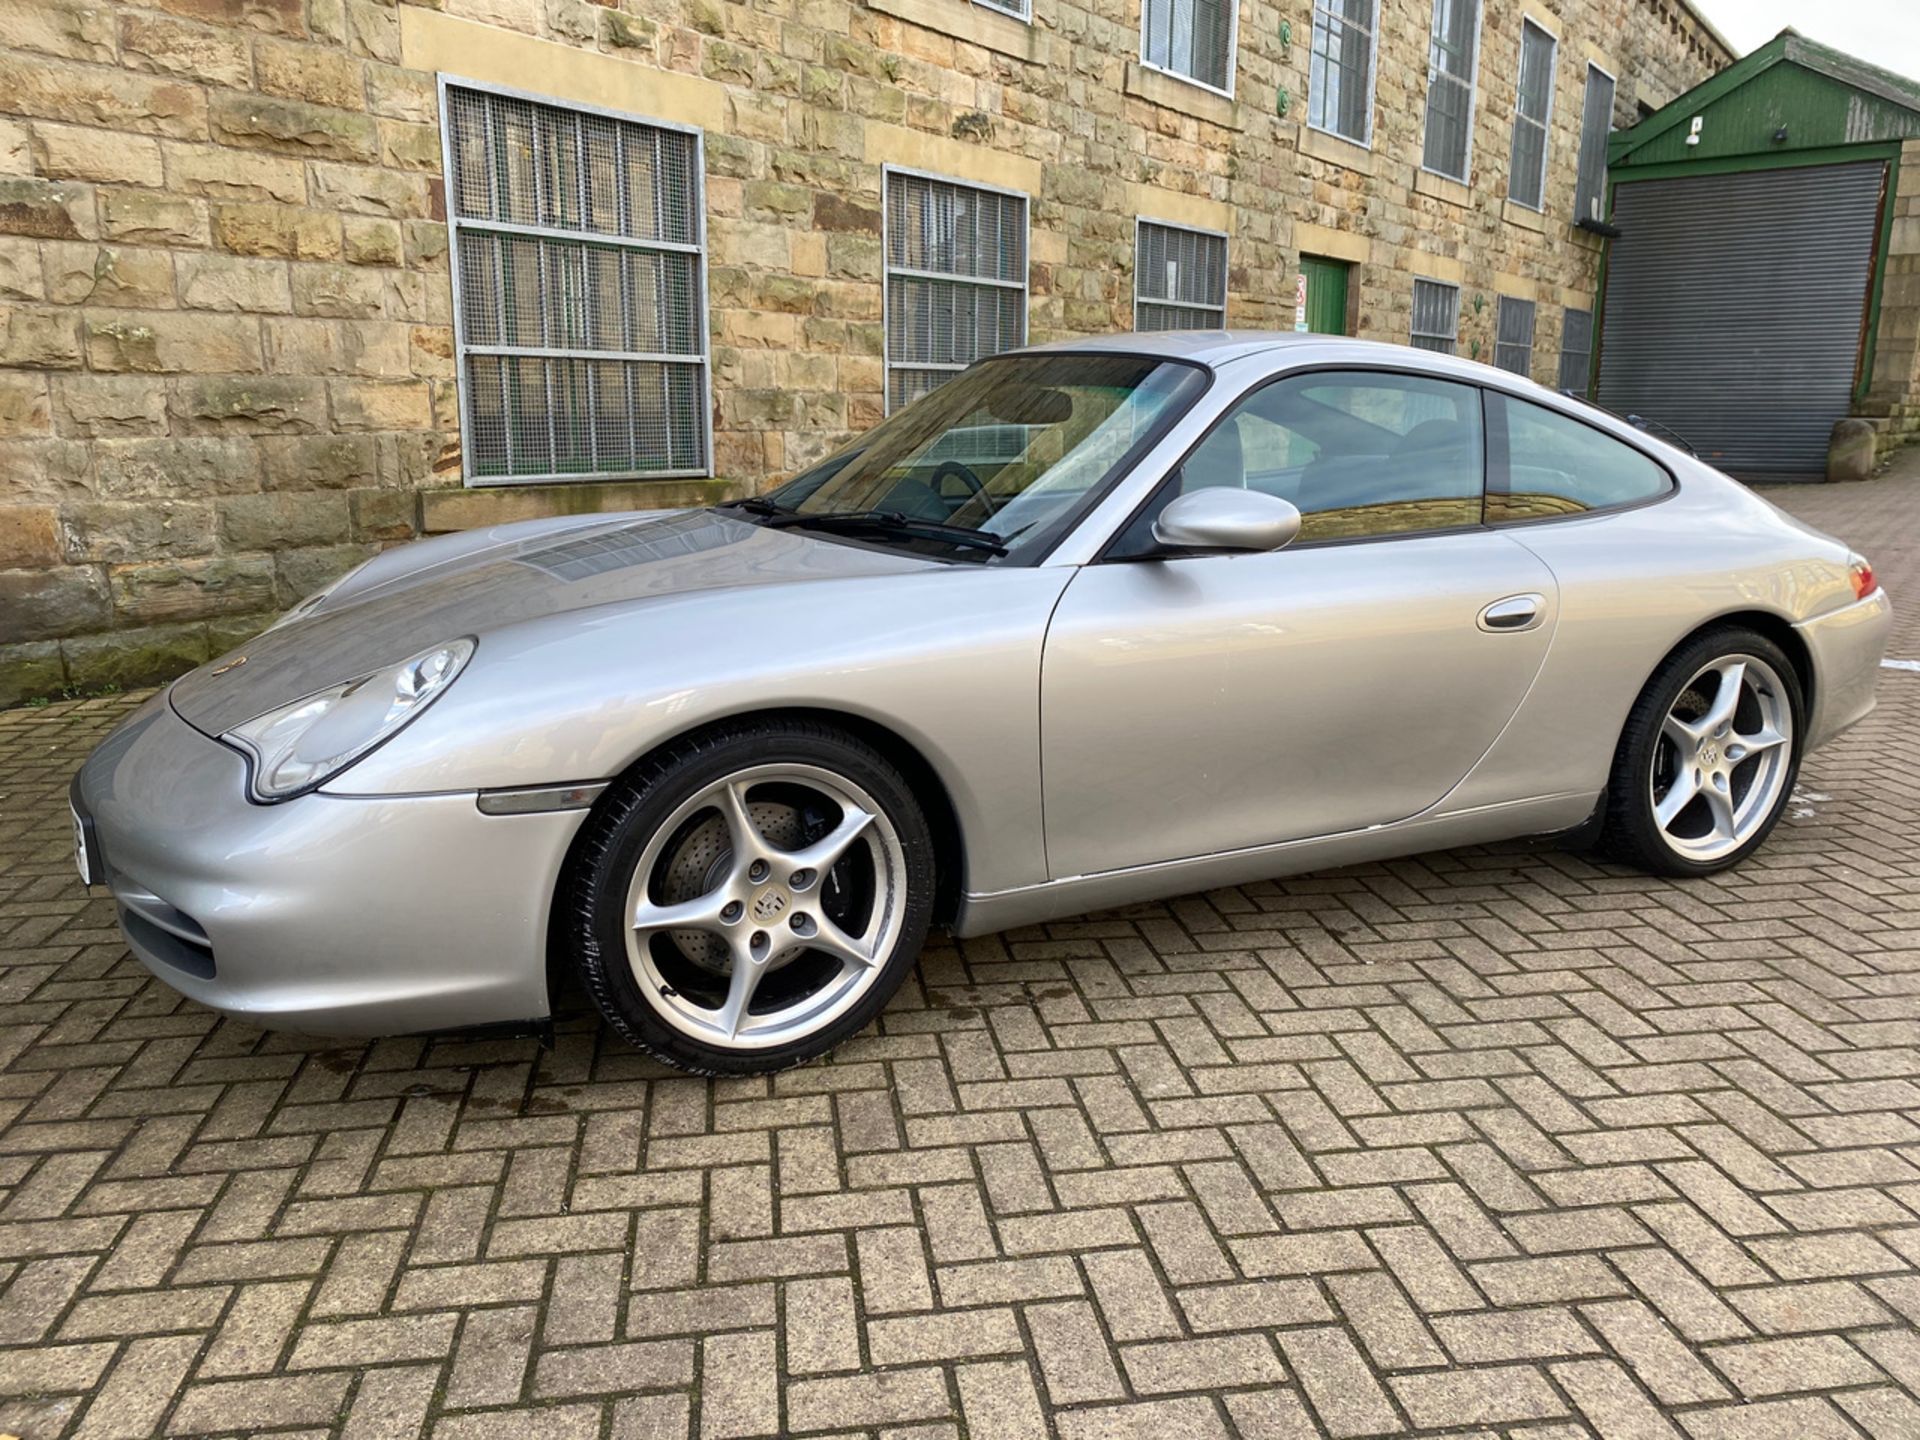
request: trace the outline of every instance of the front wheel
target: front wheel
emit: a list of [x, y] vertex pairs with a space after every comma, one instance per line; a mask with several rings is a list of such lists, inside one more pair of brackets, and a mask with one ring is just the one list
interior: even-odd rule
[[578, 852], [568, 897], [574, 956], [586, 987], [608, 1023], [628, 1041], [678, 1067], [700, 1073], [751, 1073], [781, 1069], [823, 1053], [866, 1025], [900, 986], [926, 938], [933, 891], [932, 841], [909, 785], [883, 756], [851, 735], [803, 722], [748, 722], [675, 745], [619, 784], [594, 812]]
[[1774, 642], [1751, 630], [1731, 627], [1703, 634], [1669, 659], [1654, 676], [1631, 712], [1617, 752], [1610, 783], [1604, 847], [1620, 859], [1661, 874], [1683, 877], [1713, 874], [1739, 863], [1759, 847], [1780, 817], [1797, 776], [1804, 711], [1803, 687], [1791, 662]]

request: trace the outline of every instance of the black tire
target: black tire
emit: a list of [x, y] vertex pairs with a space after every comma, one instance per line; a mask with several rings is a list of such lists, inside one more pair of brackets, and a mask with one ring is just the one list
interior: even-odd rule
[[[869, 1024], [898, 989], [918, 957], [928, 930], [935, 888], [934, 846], [921, 807], [897, 769], [875, 748], [834, 727], [794, 718], [729, 722], [674, 743], [646, 760], [608, 789], [585, 824], [562, 886], [566, 946], [584, 988], [607, 1023], [630, 1044], [681, 1070], [704, 1075], [764, 1073], [785, 1069], [825, 1053]], [[877, 802], [899, 839], [904, 861], [902, 924], [870, 985], [854, 1006], [795, 1042], [754, 1049], [735, 1049], [698, 1040], [663, 1018], [659, 1002], [636, 973], [627, 948], [626, 907], [635, 869], [654, 833], [683, 805], [726, 776], [750, 767], [782, 764], [813, 766], [851, 781]]]
[[[1805, 702], [1802, 682], [1795, 665], [1778, 644], [1757, 631], [1729, 624], [1703, 632], [1671, 655], [1654, 674], [1627, 716], [1610, 775], [1599, 851], [1611, 858], [1666, 877], [1693, 878], [1719, 873], [1741, 863], [1764, 843], [1783, 814], [1797, 779], [1805, 730]], [[1737, 849], [1708, 861], [1677, 852], [1656, 820], [1649, 782], [1665, 718], [1684, 694], [1691, 680], [1715, 660], [1746, 655], [1763, 661], [1779, 678], [1793, 720], [1786, 774], [1770, 811]]]

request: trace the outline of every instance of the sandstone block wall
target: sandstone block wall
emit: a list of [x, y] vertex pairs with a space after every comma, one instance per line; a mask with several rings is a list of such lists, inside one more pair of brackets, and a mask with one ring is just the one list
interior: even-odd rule
[[[157, 680], [220, 651], [377, 547], [433, 531], [563, 510], [694, 502], [751, 489], [821, 454], [882, 413], [881, 167], [899, 164], [1027, 191], [1031, 207], [1030, 332], [1033, 340], [1130, 327], [1136, 216], [1230, 231], [1230, 323], [1290, 327], [1293, 272], [1302, 253], [1352, 261], [1356, 333], [1405, 341], [1415, 274], [1462, 285], [1462, 352], [1491, 357], [1498, 294], [1536, 299], [1535, 375], [1556, 375], [1563, 307], [1591, 308], [1599, 245], [1570, 226], [1583, 88], [1590, 58], [1618, 76], [1618, 124], [1700, 81], [1731, 59], [1677, 0], [1486, 0], [1469, 186], [1419, 175], [1431, 0], [1382, 0], [1372, 147], [1364, 150], [1305, 128], [1311, 0], [1242, 0], [1231, 100], [1139, 66], [1140, 0], [1035, 0], [1031, 26], [959, 0], [0, 0], [0, 704], [60, 689]], [[436, 82], [440, 71], [699, 126], [705, 131], [715, 480], [477, 489], [463, 487]], [[1560, 35], [1545, 216], [1504, 204], [1522, 16]]]

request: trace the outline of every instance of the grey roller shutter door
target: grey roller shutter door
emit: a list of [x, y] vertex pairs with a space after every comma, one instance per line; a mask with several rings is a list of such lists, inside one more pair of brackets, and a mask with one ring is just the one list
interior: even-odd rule
[[1709, 462], [1735, 473], [1823, 475], [1832, 424], [1850, 412], [1885, 176], [1884, 163], [1867, 163], [1624, 183], [1617, 187], [1613, 220], [1624, 234], [1612, 243], [1607, 275], [1598, 399], [1605, 407], [1659, 421], [1688, 439]]

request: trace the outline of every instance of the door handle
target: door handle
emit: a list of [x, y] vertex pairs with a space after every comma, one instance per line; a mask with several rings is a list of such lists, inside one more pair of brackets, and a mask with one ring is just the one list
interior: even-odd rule
[[1545, 598], [1542, 594], [1533, 593], [1507, 597], [1487, 605], [1480, 613], [1478, 619], [1479, 629], [1493, 633], [1507, 633], [1528, 631], [1540, 625], [1544, 613]]

